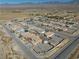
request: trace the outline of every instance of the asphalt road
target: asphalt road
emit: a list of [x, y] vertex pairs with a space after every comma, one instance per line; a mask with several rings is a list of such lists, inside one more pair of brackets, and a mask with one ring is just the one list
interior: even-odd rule
[[26, 57], [26, 58], [31, 59], [38, 59], [34, 56], [36, 55], [33, 55], [33, 53], [21, 42], [19, 38], [14, 35], [16, 34], [11, 33], [8, 28], [4, 25], [3, 26], [9, 34], [10, 36], [11, 34], [11, 36], [18, 45], [23, 51]]
[[54, 59], [69, 59], [67, 58], [68, 56], [79, 43], [79, 39], [78, 39], [74, 41], [72, 41], [74, 42], [70, 45], [63, 51]]

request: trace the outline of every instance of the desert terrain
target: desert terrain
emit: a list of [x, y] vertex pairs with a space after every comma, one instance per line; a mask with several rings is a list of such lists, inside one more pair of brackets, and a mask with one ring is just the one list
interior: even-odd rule
[[38, 16], [43, 15], [43, 16], [47, 14], [54, 14], [57, 9], [58, 11], [59, 12], [65, 10], [71, 12], [73, 12], [76, 16], [77, 19], [79, 19], [79, 5], [67, 5], [65, 4], [61, 5], [63, 4], [56, 5], [52, 4], [54, 5], [49, 4], [51, 5], [44, 5], [46, 4], [42, 5], [29, 5], [25, 4], [27, 5], [0, 5], [0, 20], [10, 20], [16, 18], [21, 18], [19, 19], [27, 18], [35, 16]]

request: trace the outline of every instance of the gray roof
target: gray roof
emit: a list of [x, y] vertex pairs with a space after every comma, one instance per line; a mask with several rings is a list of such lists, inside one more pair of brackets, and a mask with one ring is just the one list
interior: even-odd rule
[[48, 44], [43, 44], [41, 43], [37, 45], [37, 47], [36, 45], [34, 49], [36, 53], [43, 53], [47, 52], [52, 48], [54, 48], [52, 46]]
[[54, 34], [52, 37], [53, 38], [49, 40], [50, 43], [55, 46], [60, 42], [64, 39], [63, 38], [55, 36]]

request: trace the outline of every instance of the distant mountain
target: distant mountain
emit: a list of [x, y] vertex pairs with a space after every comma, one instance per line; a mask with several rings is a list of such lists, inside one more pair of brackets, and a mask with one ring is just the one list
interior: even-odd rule
[[[66, 2], [54, 1], [42, 2], [35, 3], [33, 2], [27, 2], [16, 4], [10, 4], [13, 5], [21, 5], [34, 4], [79, 4], [79, 0], [73, 0], [69, 2]], [[8, 3], [4, 3], [6, 4], [0, 4], [1, 5], [11, 5]]]
[[[63, 4], [65, 2], [54, 1], [55, 2], [50, 1], [48, 2], [42, 2], [42, 4]], [[41, 3], [40, 2], [40, 4], [41, 4]]]
[[35, 3], [30, 2], [20, 3], [23, 4], [79, 4], [79, 0], [73, 0], [69, 2], [66, 2], [54, 1], [43, 2]]
[[52, 1], [47, 2], [43, 2], [43, 4], [79, 4], [79, 0], [73, 0], [69, 2], [62, 2], [56, 1], [52, 2]]
[[69, 3], [75, 4], [79, 4], [79, 0], [73, 0]]

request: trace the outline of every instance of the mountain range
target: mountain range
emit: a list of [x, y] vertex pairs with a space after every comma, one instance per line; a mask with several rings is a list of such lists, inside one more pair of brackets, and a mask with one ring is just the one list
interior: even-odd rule
[[19, 3], [22, 4], [79, 4], [79, 0], [71, 0], [73, 1], [66, 2], [54, 1], [43, 2], [35, 3], [31, 2]]
[[[23, 4], [21, 5], [30, 4], [79, 4], [79, 0], [73, 0], [69, 2], [66, 2], [54, 1], [42, 2], [35, 3], [31, 2], [29, 2], [19, 3], [20, 5]], [[4, 3], [6, 4], [2, 4], [5, 5], [10, 5], [8, 3]]]

